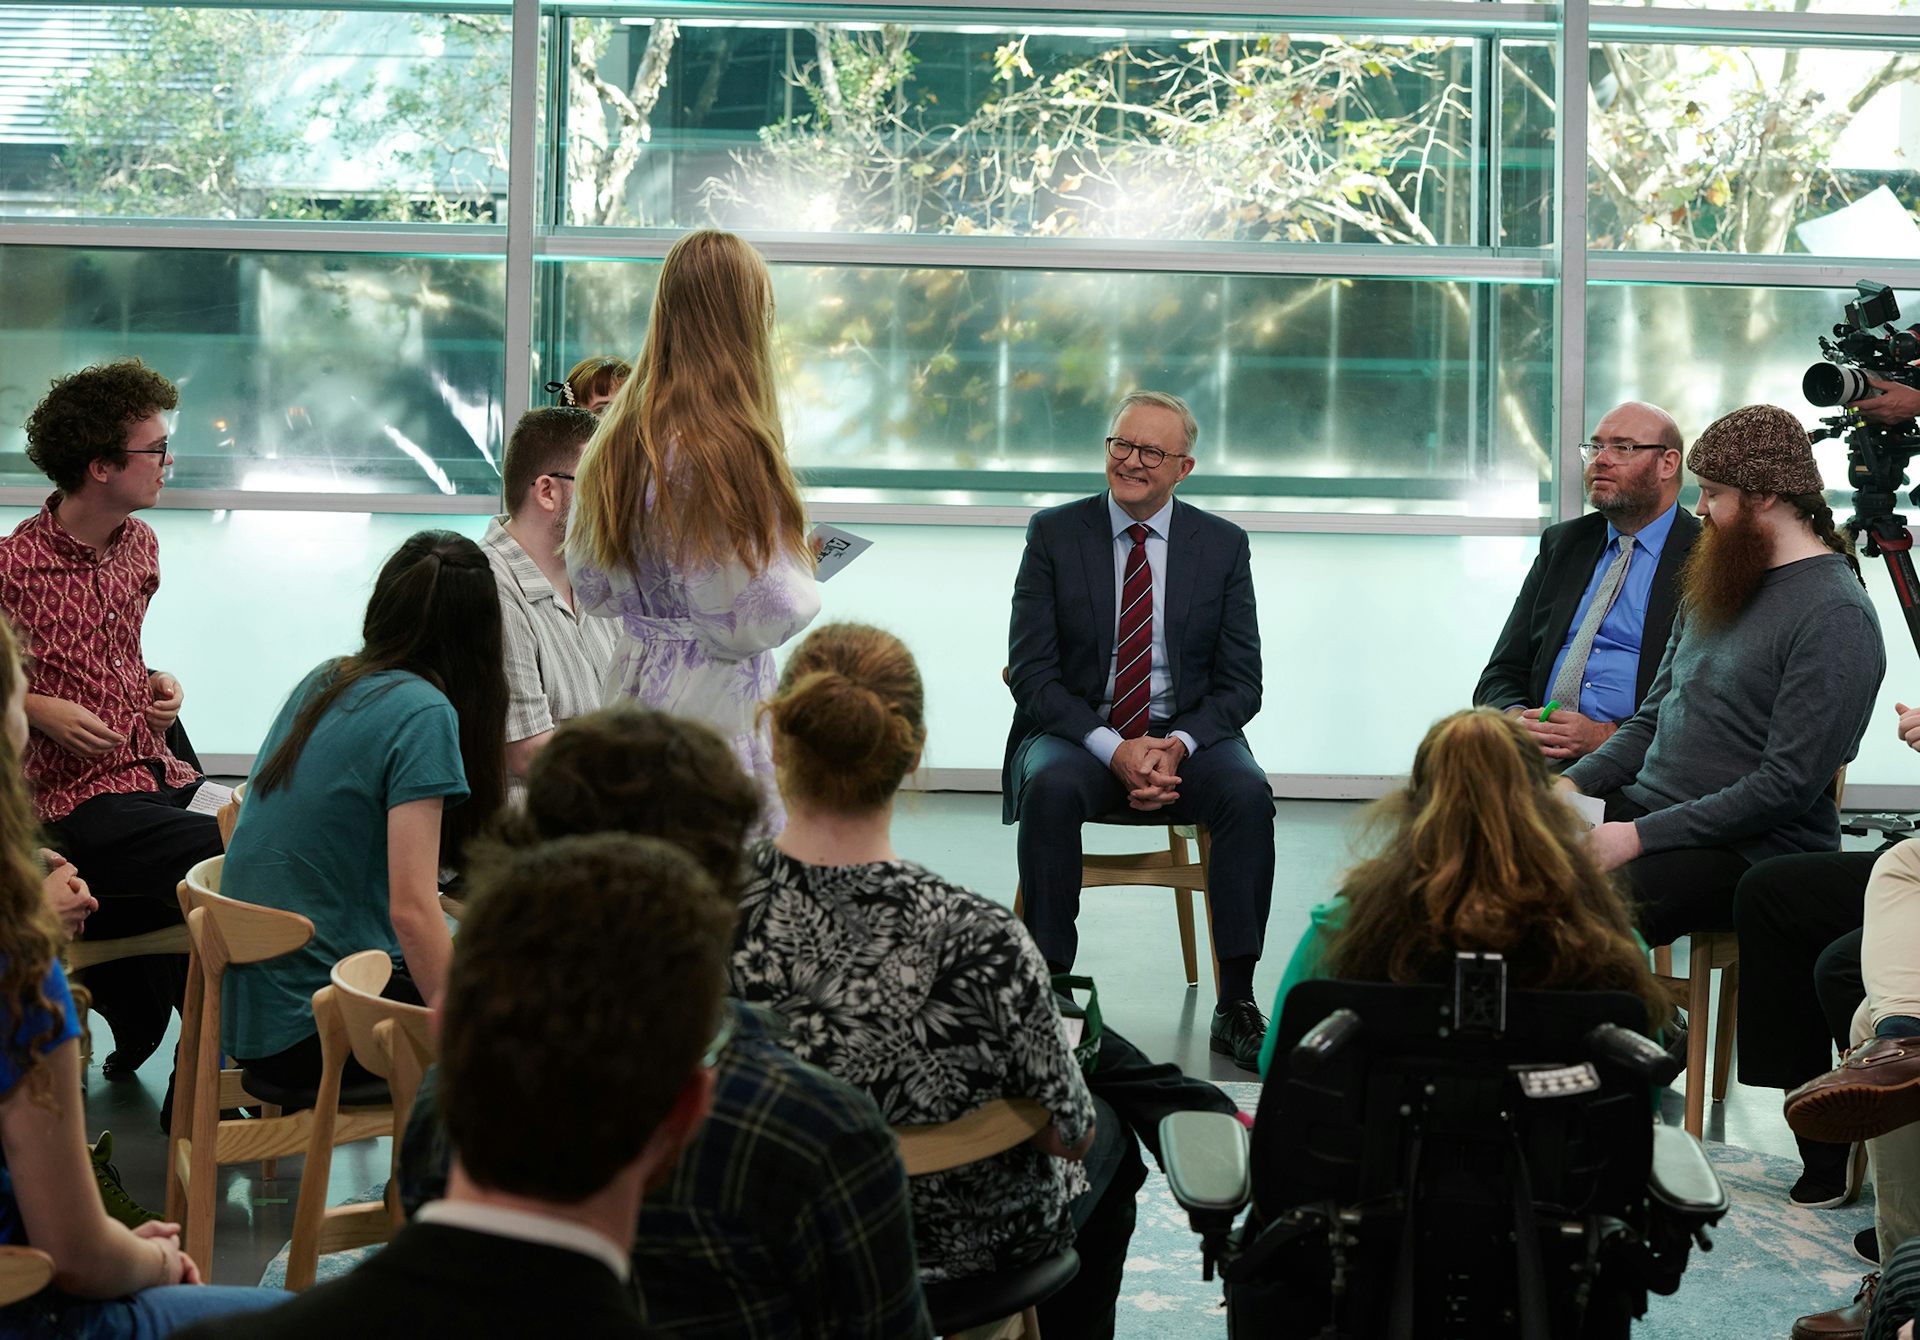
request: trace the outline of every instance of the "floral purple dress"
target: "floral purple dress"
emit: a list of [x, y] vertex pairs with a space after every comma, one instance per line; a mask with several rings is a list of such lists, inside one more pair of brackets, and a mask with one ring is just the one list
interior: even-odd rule
[[822, 608], [813, 567], [787, 552], [777, 553], [763, 572], [755, 573], [738, 563], [683, 569], [643, 551], [633, 567], [606, 572], [567, 556], [577, 607], [583, 613], [620, 620], [620, 636], [604, 685], [606, 702], [632, 699], [652, 708], [705, 723], [729, 741], [742, 767], [760, 784], [766, 804], [759, 832], [775, 836], [784, 826], [785, 814], [776, 790], [769, 735], [758, 719], [758, 707], [777, 687], [772, 651], [808, 625]]

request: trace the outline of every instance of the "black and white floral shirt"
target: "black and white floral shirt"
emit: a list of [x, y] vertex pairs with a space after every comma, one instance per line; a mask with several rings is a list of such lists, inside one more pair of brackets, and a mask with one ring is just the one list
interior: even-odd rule
[[[735, 996], [776, 1009], [792, 1028], [787, 1044], [798, 1056], [871, 1093], [890, 1125], [944, 1124], [999, 1098], [1027, 1097], [1050, 1109], [1062, 1140], [1078, 1144], [1093, 1123], [1092, 1098], [1070, 1049], [1043, 959], [1023, 926], [1006, 909], [905, 860], [846, 867], [809, 866], [761, 841], [752, 851], [753, 875], [743, 896], [730, 973]], [[922, 1277], [930, 1282], [986, 1273], [1038, 1259], [1071, 1243], [1068, 1202], [1088, 1186], [1082, 1167], [1023, 1145], [993, 1158], [910, 1181], [912, 1208]]]

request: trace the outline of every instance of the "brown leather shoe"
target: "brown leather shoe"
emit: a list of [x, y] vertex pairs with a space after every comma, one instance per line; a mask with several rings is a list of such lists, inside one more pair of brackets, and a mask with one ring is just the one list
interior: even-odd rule
[[1825, 1312], [1801, 1317], [1793, 1323], [1790, 1340], [1863, 1340], [1873, 1300], [1880, 1277], [1877, 1272], [1863, 1277], [1862, 1285], [1852, 1304]]
[[1800, 1136], [1838, 1144], [1871, 1138], [1920, 1120], [1920, 1038], [1874, 1038], [1852, 1050], [1838, 1067], [1787, 1094], [1784, 1111], [1788, 1125]]

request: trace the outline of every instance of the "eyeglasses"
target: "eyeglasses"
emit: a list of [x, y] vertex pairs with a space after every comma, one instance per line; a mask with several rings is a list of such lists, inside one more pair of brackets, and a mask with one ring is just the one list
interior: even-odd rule
[[1168, 456], [1186, 456], [1186, 452], [1170, 452], [1156, 447], [1132, 442], [1116, 436], [1110, 436], [1105, 439], [1106, 449], [1113, 460], [1123, 462], [1131, 455], [1137, 453], [1141, 466], [1149, 470], [1157, 469]]
[[546, 472], [546, 477], [563, 480], [571, 481], [575, 481], [575, 475], [570, 473], [554, 472]]
[[1576, 444], [1575, 449], [1584, 463], [1589, 464], [1602, 459], [1614, 463], [1624, 463], [1632, 459], [1632, 453], [1642, 450], [1664, 451], [1674, 449], [1665, 444], [1604, 443], [1584, 441]]
[[150, 454], [164, 456], [170, 454], [171, 448], [167, 445], [145, 448], [129, 448], [123, 449], [129, 454]]

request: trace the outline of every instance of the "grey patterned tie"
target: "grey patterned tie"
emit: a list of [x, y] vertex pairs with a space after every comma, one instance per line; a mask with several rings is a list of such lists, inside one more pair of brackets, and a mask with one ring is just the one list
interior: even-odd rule
[[1597, 633], [1623, 587], [1630, 564], [1634, 545], [1632, 537], [1623, 535], [1618, 538], [1618, 553], [1603, 575], [1593, 600], [1570, 646], [1559, 673], [1553, 683], [1549, 699], [1567, 710], [1578, 711], [1585, 671]]

